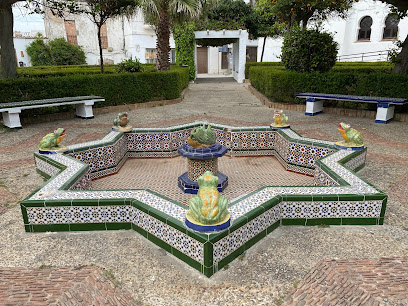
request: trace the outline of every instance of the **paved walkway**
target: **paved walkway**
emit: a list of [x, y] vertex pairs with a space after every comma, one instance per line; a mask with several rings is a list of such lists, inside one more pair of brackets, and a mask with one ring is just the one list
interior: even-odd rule
[[[22, 278], [18, 268], [34, 271], [41, 266], [72, 267], [94, 265], [111, 272], [121, 284], [121, 290], [126, 291], [137, 303], [155, 305], [218, 305], [225, 304], [262, 305], [284, 304], [285, 297], [306, 277], [298, 288], [306, 288], [307, 276], [312, 269], [326, 269], [319, 262], [330, 262], [334, 259], [349, 260], [348, 268], [351, 272], [357, 265], [352, 260], [370, 260], [375, 262], [384, 257], [390, 258], [395, 257], [402, 258], [408, 254], [408, 190], [405, 185], [408, 180], [408, 123], [395, 122], [385, 125], [375, 124], [373, 119], [347, 117], [330, 114], [309, 117], [299, 112], [287, 111], [292, 128], [302, 135], [329, 140], [341, 139], [336, 127], [340, 121], [347, 122], [362, 133], [368, 149], [366, 166], [358, 174], [389, 194], [389, 198], [384, 226], [283, 227], [279, 228], [261, 241], [225, 269], [208, 279], [144, 239], [133, 231], [117, 232], [43, 233], [29, 234], [24, 231], [18, 202], [43, 183], [42, 178], [36, 173], [32, 155], [42, 137], [57, 127], [65, 127], [68, 136], [64, 140], [65, 145], [97, 139], [109, 132], [115, 113], [102, 114], [89, 121], [73, 119], [25, 125], [23, 129], [16, 131], [0, 130], [0, 268], [10, 271], [7, 280], [0, 280], [0, 293], [10, 286], [12, 280]], [[268, 125], [272, 120], [274, 110], [266, 108], [246, 89], [246, 85], [212, 79], [211, 81], [202, 80], [192, 85], [183, 102], [178, 104], [131, 111], [129, 116], [134, 127], [158, 127], [200, 120], [237, 126]], [[378, 296], [387, 299], [386, 306], [403, 300], [404, 296], [387, 295]], [[329, 290], [332, 295], [339, 290], [335, 287]], [[404, 272], [400, 277], [408, 279], [408, 273]], [[406, 260], [402, 264], [406, 272]], [[292, 292], [292, 301], [296, 298]]]

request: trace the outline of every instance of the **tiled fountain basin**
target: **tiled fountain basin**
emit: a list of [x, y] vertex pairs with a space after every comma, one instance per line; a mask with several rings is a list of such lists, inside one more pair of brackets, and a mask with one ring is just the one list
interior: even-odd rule
[[200, 234], [187, 229], [184, 223], [186, 206], [149, 190], [88, 190], [92, 179], [116, 173], [128, 157], [171, 157], [177, 155], [177, 149], [185, 144], [192, 128], [199, 126], [201, 122], [161, 129], [135, 129], [126, 134], [111, 132], [100, 140], [71, 146], [65, 154], [47, 155], [34, 154], [38, 171], [50, 179], [21, 203], [25, 227], [27, 232], [133, 229], [207, 276], [212, 275], [280, 225], [308, 225], [331, 224], [335, 225], [358, 224], [383, 224], [387, 195], [357, 176], [354, 171], [364, 166], [366, 150], [352, 152], [335, 149], [333, 142], [304, 138], [290, 129], [273, 131], [266, 127], [246, 127], [236, 128], [212, 124], [220, 143], [228, 148], [229, 156], [256, 156], [274, 155], [287, 170], [313, 175], [315, 186], [265, 186], [231, 203], [229, 207], [233, 225], [223, 232], [212, 234]]
[[[183, 192], [177, 185], [177, 177], [186, 170], [187, 164], [187, 159], [180, 156], [172, 158], [128, 158], [118, 173], [93, 180], [91, 186], [92, 190], [117, 189], [130, 189], [134, 188], [151, 190], [184, 205], [188, 205], [189, 200], [194, 196]], [[221, 194], [232, 202], [264, 186], [273, 183], [273, 185], [292, 186], [313, 186], [314, 177], [288, 171], [284, 168], [274, 156], [267, 156], [235, 157], [225, 156], [218, 159], [219, 167], [223, 172], [228, 173], [230, 185]]]

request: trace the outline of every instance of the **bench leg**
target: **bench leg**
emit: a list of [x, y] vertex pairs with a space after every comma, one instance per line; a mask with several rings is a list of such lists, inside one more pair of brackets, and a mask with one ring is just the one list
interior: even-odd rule
[[88, 101], [82, 104], [77, 104], [76, 107], [76, 116], [85, 119], [90, 119], [94, 118], [93, 114], [92, 107], [94, 103], [93, 101]]
[[305, 115], [307, 115], [312, 116], [317, 115], [323, 112], [323, 101], [316, 101], [315, 98], [307, 98], [306, 101], [306, 110]]
[[3, 122], [4, 125], [9, 128], [22, 128], [19, 115], [21, 111], [21, 110], [17, 109], [19, 110], [12, 110], [4, 112], [2, 112]]
[[384, 124], [392, 120], [393, 118], [395, 106], [393, 105], [380, 105], [379, 103], [377, 110], [376, 118], [375, 122], [378, 123], [384, 123]]

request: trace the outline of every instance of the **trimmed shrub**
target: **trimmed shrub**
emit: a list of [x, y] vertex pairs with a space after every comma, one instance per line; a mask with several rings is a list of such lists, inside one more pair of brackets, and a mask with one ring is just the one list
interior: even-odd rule
[[[61, 77], [35, 78], [20, 78], [13, 80], [0, 80], [0, 103], [5, 102], [78, 96], [95, 95], [104, 97], [106, 101], [103, 103], [98, 103], [95, 107], [101, 107], [115, 105], [131, 104], [166, 99], [174, 99], [180, 97], [182, 90], [188, 86], [189, 77], [187, 68], [171, 67], [171, 71], [155, 72], [127, 73], [113, 74], [101, 74], [73, 75]], [[31, 114], [35, 114], [48, 112], [47, 108], [29, 110]], [[55, 113], [64, 109], [64, 107], [54, 110]]]
[[[368, 73], [384, 72], [385, 73], [392, 73], [394, 65], [388, 62], [337, 62], [330, 71], [333, 72]], [[249, 62], [245, 64], [245, 78], [249, 80], [249, 71], [251, 67], [268, 66], [273, 66], [274, 69], [285, 70], [285, 67], [279, 62]]]
[[[378, 96], [398, 98], [408, 98], [408, 75], [392, 74], [380, 72], [374, 73], [348, 72], [332, 72], [320, 73], [316, 72], [308, 73], [301, 73], [290, 71], [276, 69], [273, 67], [251, 67], [249, 77], [252, 85], [272, 101], [301, 104], [305, 103], [304, 99], [299, 99], [295, 98], [296, 94], [304, 92], [310, 92], [334, 94], [359, 95], [370, 96]], [[375, 110], [378, 105], [369, 103], [361, 103], [337, 101], [325, 101], [326, 105], [357, 109], [364, 109]], [[408, 106], [396, 106], [396, 112], [407, 112]]]
[[[100, 74], [100, 65], [71, 65], [69, 66], [47, 66], [25, 67], [17, 67], [18, 77], [34, 78], [32, 77], [41, 78], [55, 76], [64, 76], [82, 74]], [[104, 70], [105, 74], [116, 73], [118, 65], [105, 65]], [[142, 64], [145, 72], [152, 72], [156, 71], [154, 64]], [[171, 64], [171, 67], [178, 67], [175, 64]]]
[[75, 65], [86, 64], [86, 58], [84, 52], [80, 46], [74, 46], [70, 44], [63, 38], [58, 38], [53, 40], [52, 40], [46, 45], [42, 39], [37, 39], [28, 46], [26, 50], [31, 59], [32, 66], [66, 65]]
[[121, 73], [122, 72], [128, 72], [132, 73], [139, 72], [143, 72], [144, 70], [143, 66], [135, 56], [135, 59], [130, 58], [126, 60], [123, 60], [122, 62], [118, 64], [117, 68], [117, 72]]
[[36, 40], [29, 44], [26, 50], [31, 59], [31, 64], [34, 66], [43, 66], [52, 65], [52, 60], [50, 51], [48, 45], [45, 44], [43, 39], [37, 38]]
[[334, 41], [331, 35], [327, 33], [321, 33], [316, 30], [296, 29], [291, 31], [290, 31], [283, 41], [281, 60], [283, 65], [289, 70], [300, 72], [314, 72], [312, 71], [327, 72], [332, 68], [336, 62], [337, 56], [338, 43]]
[[284, 67], [281, 62], [246, 62], [245, 65], [245, 79], [249, 79], [249, 72], [250, 68], [256, 66], [256, 67], [263, 66], [274, 66], [274, 68], [279, 69], [284, 69]]
[[75, 46], [69, 43], [63, 38], [56, 38], [48, 43], [49, 47], [53, 65], [75, 65], [86, 64], [86, 57], [84, 52], [81, 46]]

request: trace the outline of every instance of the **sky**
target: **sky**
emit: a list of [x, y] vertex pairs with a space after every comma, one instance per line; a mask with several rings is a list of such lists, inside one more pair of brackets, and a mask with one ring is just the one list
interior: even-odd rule
[[29, 13], [25, 8], [20, 6], [17, 6], [13, 7], [14, 23], [14, 31], [29, 32], [33, 30], [39, 31], [44, 31], [44, 24], [42, 15], [38, 14], [29, 14]]

